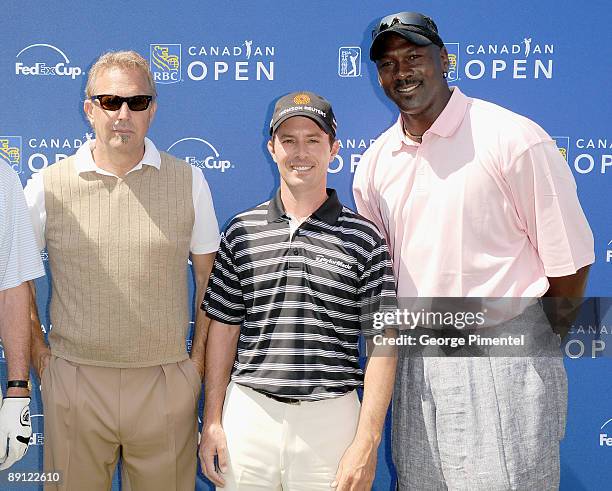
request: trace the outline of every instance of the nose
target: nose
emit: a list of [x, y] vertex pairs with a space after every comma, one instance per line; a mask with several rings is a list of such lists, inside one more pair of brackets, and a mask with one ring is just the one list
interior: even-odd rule
[[397, 79], [404, 79], [408, 78], [412, 75], [413, 69], [411, 65], [407, 61], [403, 60], [398, 64], [397, 68], [396, 75], [395, 73]]
[[296, 157], [301, 158], [303, 157], [307, 154], [306, 149], [306, 143], [302, 141], [298, 141], [296, 144], [296, 148], [295, 149], [296, 153]]
[[127, 102], [123, 102], [121, 106], [117, 112], [117, 118], [120, 119], [129, 119], [131, 115], [131, 112], [127, 104]]

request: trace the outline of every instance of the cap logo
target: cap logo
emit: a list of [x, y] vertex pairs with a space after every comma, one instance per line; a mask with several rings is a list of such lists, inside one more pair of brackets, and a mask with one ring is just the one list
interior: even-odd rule
[[309, 104], [311, 100], [309, 96], [306, 94], [299, 94], [295, 96], [293, 100], [295, 104], [304, 105]]

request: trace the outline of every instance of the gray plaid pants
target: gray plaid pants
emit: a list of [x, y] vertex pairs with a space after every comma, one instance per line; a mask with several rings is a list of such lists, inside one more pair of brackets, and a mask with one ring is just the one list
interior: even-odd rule
[[[423, 357], [400, 353], [393, 404], [393, 425], [392, 448], [398, 479], [398, 489], [402, 491], [477, 490], [497, 491], [514, 490], [556, 490], [559, 486], [559, 443], [564, 435], [567, 404], [567, 378], [556, 336], [550, 331], [549, 352], [530, 357]], [[512, 322], [520, 323], [519, 327], [549, 326], [540, 309], [530, 309]]]

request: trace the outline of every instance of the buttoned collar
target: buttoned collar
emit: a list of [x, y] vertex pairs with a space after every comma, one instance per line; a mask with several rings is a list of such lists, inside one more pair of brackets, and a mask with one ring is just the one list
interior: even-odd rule
[[[342, 204], [340, 203], [335, 190], [327, 187], [326, 191], [328, 196], [327, 200], [310, 216], [325, 222], [330, 225], [334, 225], [337, 221], [342, 211]], [[280, 220], [287, 216], [282, 202], [280, 189], [280, 187], [274, 197], [270, 201], [268, 205], [267, 216], [267, 221], [270, 223]]]
[[[457, 130], [461, 124], [468, 106], [469, 98], [462, 93], [458, 87], [451, 87], [451, 96], [446, 106], [431, 126], [425, 133], [435, 134], [443, 138], [451, 137]], [[420, 144], [412, 140], [405, 135], [403, 130], [401, 113], [397, 121], [392, 130], [395, 150], [400, 150], [403, 144], [410, 146], [419, 146]]]
[[[93, 156], [93, 149], [95, 145], [95, 138], [87, 142], [78, 149], [75, 155], [75, 166], [78, 175], [85, 172], [95, 172], [103, 175], [114, 176], [112, 173], [98, 167], [95, 162]], [[142, 169], [143, 165], [147, 165], [159, 169], [161, 165], [161, 157], [159, 152], [151, 140], [145, 137], [145, 151], [143, 157], [139, 163], [130, 170], [127, 174]]]

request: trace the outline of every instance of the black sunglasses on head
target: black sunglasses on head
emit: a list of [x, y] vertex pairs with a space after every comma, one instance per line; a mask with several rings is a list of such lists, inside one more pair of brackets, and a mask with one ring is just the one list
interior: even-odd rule
[[147, 109], [154, 96], [146, 95], [138, 95], [127, 97], [122, 97], [115, 95], [95, 95], [90, 98], [99, 102], [101, 107], [106, 110], [115, 111], [119, 110], [125, 101], [127, 103], [128, 107], [131, 111], [142, 111]]
[[418, 33], [426, 37], [435, 44], [443, 47], [443, 43], [437, 32], [437, 27], [433, 21], [429, 18], [420, 14], [411, 12], [400, 12], [402, 13], [393, 14], [383, 17], [376, 28], [372, 30], [372, 40], [381, 33], [397, 25], [415, 28], [414, 32]]

